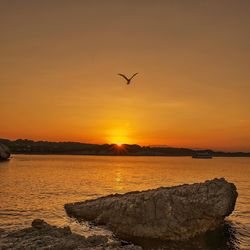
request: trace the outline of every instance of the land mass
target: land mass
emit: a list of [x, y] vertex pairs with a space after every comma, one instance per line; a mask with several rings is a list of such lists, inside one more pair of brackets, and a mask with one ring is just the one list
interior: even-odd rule
[[59, 142], [37, 141], [30, 140], [24, 139], [13, 140], [3, 139], [0, 138], [0, 143], [6, 145], [10, 150], [12, 154], [54, 154], [77, 155], [107, 155], [114, 156], [112, 155], [133, 156], [192, 156], [198, 153], [206, 152], [210, 154], [215, 157], [250, 157], [250, 152], [230, 152], [214, 151], [209, 149], [203, 150], [197, 150], [186, 148], [182, 148], [154, 146], [142, 146], [135, 144], [131, 145], [127, 144], [124, 144], [120, 147], [115, 144], [94, 144], [75, 142]]

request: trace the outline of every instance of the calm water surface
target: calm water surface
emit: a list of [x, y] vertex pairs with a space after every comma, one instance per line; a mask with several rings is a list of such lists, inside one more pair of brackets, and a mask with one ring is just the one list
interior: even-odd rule
[[217, 177], [225, 177], [228, 181], [236, 183], [239, 195], [235, 211], [228, 219], [234, 233], [233, 242], [227, 249], [250, 249], [250, 158], [216, 158], [209, 160], [193, 159], [189, 157], [132, 157], [86, 156], [24, 155], [14, 155], [10, 161], [0, 163], [0, 229], [9, 230], [18, 229], [29, 226], [33, 218], [42, 218], [51, 223], [60, 226], [69, 225], [74, 231], [86, 235], [94, 233], [108, 233], [101, 228], [93, 230], [86, 224], [79, 224], [74, 220], [67, 217], [63, 208], [64, 203], [86, 200], [113, 193], [122, 193], [135, 190], [142, 190], [154, 188], [161, 186], [170, 186], [179, 184], [199, 182]]

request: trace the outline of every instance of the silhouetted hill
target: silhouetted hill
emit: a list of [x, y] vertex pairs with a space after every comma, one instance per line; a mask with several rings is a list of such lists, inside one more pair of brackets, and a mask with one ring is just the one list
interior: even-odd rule
[[148, 146], [131, 145], [125, 144], [119, 147], [115, 144], [91, 144], [76, 142], [59, 142], [37, 141], [30, 140], [24, 139], [20, 139], [12, 141], [7, 139], [0, 139], [0, 143], [8, 146], [12, 153], [17, 154], [63, 154], [86, 155], [110, 155], [153, 156], [191, 156], [198, 152], [208, 152], [214, 156], [231, 157], [250, 157], [250, 153], [238, 152], [218, 152], [210, 150], [195, 150], [186, 148], [182, 148], [164, 147], [156, 146], [152, 147]]

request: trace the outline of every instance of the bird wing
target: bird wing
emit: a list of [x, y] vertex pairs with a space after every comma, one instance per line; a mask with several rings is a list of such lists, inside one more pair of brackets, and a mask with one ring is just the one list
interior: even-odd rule
[[130, 79], [130, 80], [136, 76], [139, 72], [138, 72], [134, 74]]
[[123, 74], [119, 73], [118, 75], [122, 76], [122, 77], [128, 81], [131, 79], [129, 79]]

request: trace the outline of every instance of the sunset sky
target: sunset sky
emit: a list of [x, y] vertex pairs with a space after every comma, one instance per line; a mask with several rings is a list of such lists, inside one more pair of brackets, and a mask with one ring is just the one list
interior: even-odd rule
[[[230, 151], [250, 151], [250, 0], [207, 0], [201, 1], [171, 0], [59, 0], [21, 0], [1, 0], [0, 6], [0, 137], [9, 139], [26, 138], [37, 140], [64, 141], [76, 141], [94, 143], [134, 143], [142, 145], [166, 145], [179, 147], [208, 148]], [[126, 85], [124, 80], [116, 73], [131, 74], [139, 72], [130, 85]]]

